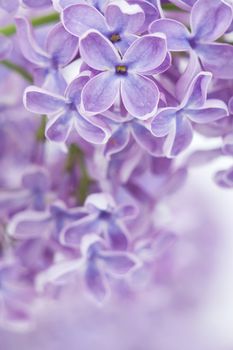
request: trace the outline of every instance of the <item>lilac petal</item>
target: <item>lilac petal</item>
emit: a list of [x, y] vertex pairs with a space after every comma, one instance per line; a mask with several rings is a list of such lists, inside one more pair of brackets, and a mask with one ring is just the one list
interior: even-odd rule
[[233, 97], [231, 97], [228, 104], [229, 112], [229, 114], [233, 114]]
[[154, 156], [160, 157], [164, 154], [163, 149], [164, 139], [156, 137], [147, 128], [140, 124], [135, 122], [132, 126], [132, 133], [134, 138], [139, 145], [143, 148], [150, 154]]
[[16, 11], [19, 5], [19, 4], [18, 0], [0, 0], [0, 8], [1, 8], [8, 12], [12, 12]]
[[171, 67], [172, 61], [172, 57], [170, 53], [168, 52], [164, 60], [161, 64], [160, 66], [159, 66], [151, 72], [149, 72], [153, 75], [157, 75], [162, 73], [166, 71]]
[[115, 66], [120, 63], [120, 57], [116, 49], [111, 42], [102, 35], [96, 31], [92, 30], [87, 32], [80, 40], [80, 53], [82, 58], [85, 62], [87, 64], [91, 67], [97, 70], [104, 71], [108, 69], [111, 69], [115, 71]]
[[123, 103], [127, 111], [133, 116], [137, 118], [147, 119], [156, 113], [159, 97], [159, 91], [156, 85], [153, 81], [148, 78], [139, 75], [133, 74], [129, 74], [126, 78], [122, 80], [121, 85], [121, 95]]
[[50, 114], [58, 111], [64, 108], [65, 106], [65, 100], [62, 96], [55, 94], [51, 93], [48, 91], [41, 88], [39, 88], [35, 86], [30, 86], [25, 90], [24, 95], [24, 104], [26, 108], [30, 111], [34, 113], [43, 114]]
[[115, 251], [109, 252], [101, 252], [100, 254], [100, 258], [104, 261], [106, 269], [108, 272], [114, 275], [119, 276], [125, 275], [131, 272], [140, 265], [139, 261], [138, 260], [134, 255], [130, 253], [126, 253], [122, 252], [123, 253], [113, 252]]
[[78, 50], [78, 39], [67, 32], [64, 28], [61, 23], [58, 23], [49, 33], [48, 37], [47, 38], [47, 49], [48, 53], [52, 56], [53, 62], [56, 65], [66, 66], [76, 55]]
[[233, 54], [233, 45], [227, 44], [216, 43], [214, 44], [198, 44], [196, 51], [201, 60], [203, 65], [206, 70], [212, 72], [215, 78], [226, 79], [233, 79], [233, 62], [232, 58]]
[[106, 281], [106, 279], [103, 274], [97, 267], [95, 263], [89, 263], [87, 267], [85, 274], [85, 280], [87, 287], [89, 291], [92, 295], [99, 303], [103, 303], [104, 301], [107, 297], [109, 293], [109, 290]]
[[85, 86], [82, 91], [81, 98], [84, 111], [94, 114], [98, 114], [103, 112], [107, 110], [112, 106], [116, 99], [118, 95], [119, 91], [120, 81], [116, 79], [114, 75], [110, 72], [102, 72], [96, 76], [91, 79]]
[[36, 237], [41, 237], [41, 235], [46, 236], [47, 231], [49, 222], [51, 218], [49, 213], [45, 212], [39, 212], [27, 210], [16, 215], [11, 219], [10, 223], [7, 228], [7, 231], [11, 237], [18, 239], [26, 239]]
[[115, 206], [115, 203], [113, 198], [109, 193], [105, 192], [101, 193], [93, 193], [88, 196], [85, 201], [85, 207], [89, 209], [97, 208], [101, 211], [108, 211]]
[[82, 90], [86, 84], [89, 80], [91, 75], [91, 73], [86, 71], [87, 72], [83, 72], [69, 84], [65, 92], [65, 97], [70, 101], [75, 103], [76, 107], [77, 107], [80, 105], [81, 101], [81, 94]]
[[193, 136], [192, 128], [191, 124], [188, 120], [187, 118], [180, 116], [176, 118], [176, 123], [174, 123], [173, 127], [168, 136], [166, 141], [165, 148], [166, 152], [167, 151], [168, 155], [173, 157], [176, 156], [185, 150], [190, 144], [192, 140]]
[[123, 220], [130, 220], [134, 219], [138, 216], [139, 212], [139, 211], [138, 207], [133, 205], [127, 204], [120, 206], [117, 211], [117, 217], [122, 219]]
[[194, 110], [190, 109], [187, 111], [187, 115], [191, 121], [202, 124], [212, 122], [220, 119], [227, 116], [228, 115], [228, 111], [227, 107], [223, 101], [219, 100], [208, 100], [202, 108]]
[[129, 2], [134, 4], [138, 4], [143, 11], [145, 15], [145, 20], [143, 24], [140, 29], [140, 33], [146, 32], [147, 31], [150, 24], [154, 21], [161, 17], [160, 10], [159, 6], [156, 4], [152, 4], [150, 0], [149, 1], [135, 0], [130, 0]]
[[36, 189], [45, 192], [49, 190], [50, 188], [50, 181], [48, 172], [46, 169], [38, 167], [31, 167], [25, 172], [22, 179], [22, 183], [23, 187], [28, 189], [30, 190], [34, 190]]
[[123, 0], [118, 2], [114, 2], [109, 4], [106, 9], [105, 14], [106, 19], [107, 23], [111, 30], [117, 33], [126, 32], [134, 34], [141, 28], [145, 20], [145, 16], [143, 10], [136, 4], [129, 4]]
[[212, 78], [212, 74], [208, 72], [200, 72], [193, 80], [188, 88], [186, 94], [182, 103], [182, 107], [185, 109], [195, 109], [199, 107], [202, 107], [206, 100], [208, 87]]
[[49, 57], [46, 52], [41, 49], [38, 45], [34, 36], [33, 30], [31, 25], [30, 23], [26, 18], [22, 17], [16, 17], [15, 19], [17, 30], [19, 45], [23, 54], [26, 59], [32, 63], [33, 63], [40, 67], [47, 67], [49, 62]]
[[[123, 61], [128, 67], [128, 72], [136, 72], [145, 74], [155, 69], [161, 65], [165, 59], [167, 53], [167, 49], [165, 37], [161, 34], [157, 33], [157, 34], [146, 35], [140, 38], [133, 42], [133, 43], [128, 49], [124, 55]], [[150, 58], [153, 57], [153, 59]]]
[[105, 124], [101, 118], [101, 116], [97, 116], [89, 117], [88, 120], [81, 116], [82, 115], [77, 115], [75, 119], [75, 127], [80, 136], [87, 141], [92, 143], [95, 144], [105, 144], [109, 138], [110, 136], [110, 130], [106, 124]]
[[184, 72], [180, 77], [176, 85], [175, 92], [176, 92], [176, 96], [180, 102], [181, 101], [183, 100], [185, 95], [186, 95], [187, 89], [190, 84], [196, 75], [200, 72], [201, 68], [200, 67], [200, 63], [198, 57], [194, 51], [191, 51], [189, 56], [189, 60], [186, 67]]
[[33, 0], [22, 0], [22, 3], [27, 6], [33, 8], [47, 7], [52, 5], [52, 0], [35, 0], [37, 1]]
[[118, 250], [124, 250], [127, 248], [128, 244], [128, 233], [125, 227], [119, 223], [114, 221], [111, 221], [108, 226], [108, 237], [111, 243], [112, 248]]
[[151, 126], [152, 133], [157, 137], [162, 137], [166, 136], [169, 132], [172, 126], [172, 122], [176, 117], [177, 110], [176, 108], [168, 107], [170, 108], [166, 108], [158, 112], [158, 114], [153, 118]]
[[223, 35], [226, 31], [230, 25], [232, 21], [232, 11], [231, 7], [222, 1], [216, 0], [197, 0], [192, 9], [190, 18], [190, 22], [192, 33], [197, 41], [208, 42], [214, 41]]
[[92, 214], [85, 217], [64, 227], [60, 235], [60, 241], [63, 245], [68, 246], [79, 246], [84, 236], [88, 234], [99, 234], [100, 228], [100, 227], [97, 220], [96, 214]]
[[151, 24], [149, 29], [150, 33], [155, 33], [160, 32], [165, 34], [166, 35], [168, 50], [175, 51], [189, 51], [191, 48], [188, 40], [190, 36], [190, 34], [186, 27], [180, 22], [177, 21], [172, 19], [160, 19], [155, 21]]
[[129, 131], [127, 127], [123, 124], [121, 128], [120, 126], [111, 136], [106, 144], [104, 151], [104, 153], [106, 157], [110, 157], [114, 154], [119, 152], [124, 149], [127, 145], [129, 141], [130, 137]]
[[10, 40], [4, 36], [0, 35], [0, 60], [2, 60], [6, 58], [10, 52], [12, 48], [12, 44]]
[[95, 8], [86, 4], [76, 4], [78, 5], [73, 5], [66, 7], [62, 13], [62, 22], [66, 30], [72, 34], [79, 37], [81, 36], [89, 30], [92, 29], [96, 30], [102, 33], [105, 33], [107, 29], [104, 16]]
[[48, 139], [55, 142], [66, 142], [71, 131], [73, 127], [73, 117], [74, 113], [67, 111], [52, 118], [47, 122], [46, 127], [45, 134]]

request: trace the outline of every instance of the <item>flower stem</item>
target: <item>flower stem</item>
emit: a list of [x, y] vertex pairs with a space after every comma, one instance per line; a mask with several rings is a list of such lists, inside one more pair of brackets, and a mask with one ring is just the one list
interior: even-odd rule
[[80, 204], [83, 204], [88, 194], [90, 185], [92, 181], [88, 173], [85, 162], [85, 157], [83, 151], [75, 144], [71, 144], [69, 148], [69, 150], [66, 167], [66, 171], [68, 172], [72, 172], [72, 171], [76, 165], [78, 165], [80, 170], [80, 173], [81, 177], [79, 183], [79, 187], [75, 193], [78, 200]]
[[[60, 17], [58, 13], [54, 12], [44, 16], [35, 17], [31, 19], [31, 22], [34, 27], [37, 27], [48, 24], [58, 22]], [[15, 34], [16, 32], [16, 26], [12, 24], [3, 28], [0, 28], [0, 34], [2, 34], [6, 36], [11, 36]]]
[[1, 64], [8, 68], [8, 69], [13, 71], [17, 73], [22, 76], [25, 80], [31, 83], [33, 82], [33, 78], [29, 72], [24, 69], [24, 68], [8, 60], [3, 60], [5, 61], [1, 61], [0, 64]]

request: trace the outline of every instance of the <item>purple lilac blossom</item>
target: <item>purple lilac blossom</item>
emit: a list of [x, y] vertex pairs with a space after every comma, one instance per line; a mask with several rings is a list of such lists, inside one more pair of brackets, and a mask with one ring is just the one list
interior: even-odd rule
[[91, 350], [93, 346], [97, 350], [231, 350], [233, 345], [231, 321], [232, 297], [232, 245], [233, 133], [233, 49], [232, 40], [233, 4], [230, 0], [0, 0], [0, 348], [6, 350], [65, 350]]

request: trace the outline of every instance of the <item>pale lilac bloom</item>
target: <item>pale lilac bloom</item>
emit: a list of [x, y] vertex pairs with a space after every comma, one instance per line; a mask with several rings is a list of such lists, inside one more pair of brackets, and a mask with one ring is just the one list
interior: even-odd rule
[[85, 202], [84, 208], [84, 212], [86, 211], [86, 216], [64, 227], [61, 233], [60, 239], [63, 245], [74, 247], [79, 246], [83, 237], [93, 233], [105, 237], [113, 249], [122, 250], [127, 248], [130, 239], [126, 221], [131, 220], [137, 216], [137, 208], [134, 206], [125, 204], [120, 206], [116, 204], [112, 196], [106, 193], [96, 193], [88, 196]]
[[160, 110], [153, 120], [151, 126], [153, 134], [158, 137], [163, 137], [167, 135], [167, 140], [165, 144], [166, 153], [170, 156], [176, 156], [187, 148], [191, 143], [193, 136], [192, 123], [203, 124], [215, 121], [228, 115], [228, 109], [224, 102], [220, 100], [207, 99], [207, 90], [212, 77], [211, 73], [205, 72], [200, 72], [193, 80], [188, 89], [181, 103], [178, 107], [168, 107]]
[[137, 39], [136, 33], [137, 34], [144, 23], [145, 17], [143, 10], [137, 5], [129, 5], [125, 0], [119, 0], [121, 1], [110, 2], [106, 7], [103, 15], [94, 7], [87, 4], [79, 4], [67, 7], [62, 13], [62, 21], [65, 28], [73, 35], [80, 37], [89, 30], [97, 30], [112, 42], [123, 55], [131, 43]]
[[32, 8], [34, 8], [47, 7], [52, 5], [52, 1], [50, 0], [0, 0], [0, 7], [7, 11], [8, 12], [13, 12], [17, 10], [20, 5], [26, 6]]
[[78, 39], [67, 32], [64, 28], [61, 23], [57, 24], [49, 31], [44, 48], [40, 47], [37, 41], [32, 27], [29, 21], [23, 17], [15, 17], [16, 22], [19, 45], [23, 55], [26, 59], [34, 65], [34, 72], [37, 79], [41, 81], [42, 86], [54, 92], [60, 93], [64, 91], [66, 83], [60, 71], [61, 68], [65, 66], [74, 59], [78, 51]]
[[48, 198], [53, 196], [50, 186], [50, 180], [48, 174], [46, 170], [39, 167], [33, 166], [26, 170], [22, 177], [21, 183], [21, 187], [17, 188], [7, 189], [1, 189], [0, 194], [0, 208], [2, 212], [8, 215], [12, 215], [21, 210], [29, 209], [29, 208], [40, 211], [46, 209], [46, 202]]
[[105, 143], [109, 136], [109, 131], [107, 125], [101, 120], [100, 116], [94, 116], [87, 120], [80, 110], [81, 97], [81, 92], [86, 83], [89, 81], [89, 73], [83, 72], [67, 86], [64, 96], [56, 94], [35, 86], [28, 87], [25, 91], [24, 99], [24, 103], [27, 109], [33, 113], [44, 114], [48, 115], [49, 120], [46, 126], [46, 136], [49, 140], [57, 142], [66, 142], [69, 136], [73, 130], [76, 130], [81, 137], [87, 141], [97, 144]]
[[141, 265], [140, 260], [133, 254], [129, 252], [124, 252], [109, 250], [107, 247], [105, 242], [98, 236], [94, 234], [90, 234], [82, 239], [81, 248], [81, 258], [68, 260], [55, 265], [39, 277], [39, 282], [40, 288], [46, 287], [46, 284], [54, 283], [55, 289], [57, 283], [66, 283], [73, 278], [71, 277], [77, 278], [81, 271], [86, 287], [89, 293], [94, 299], [97, 302], [102, 304], [108, 298], [110, 293], [109, 284], [112, 279], [126, 278]]
[[125, 108], [131, 115], [138, 118], [147, 119], [153, 115], [156, 111], [159, 99], [159, 91], [154, 81], [150, 80], [150, 75], [157, 72], [166, 58], [167, 53], [166, 42], [162, 34], [146, 35], [138, 39], [128, 48], [122, 58], [112, 43], [97, 31], [90, 30], [80, 39], [80, 54], [85, 63], [95, 70], [100, 72], [90, 80], [85, 86], [81, 95], [83, 109], [90, 114], [95, 114], [103, 112], [109, 109], [114, 103], [119, 95], [120, 95]]
[[191, 34], [188, 30], [182, 23], [172, 19], [160, 19], [152, 23], [150, 27], [150, 33], [161, 32], [165, 34], [167, 39], [168, 49], [172, 51], [183, 51], [194, 52], [199, 58], [204, 69], [213, 73], [215, 77], [225, 79], [233, 79], [233, 63], [232, 59], [233, 51], [233, 46], [226, 43], [216, 43], [214, 42], [222, 37], [232, 22], [233, 14], [232, 8], [226, 3], [220, 0], [197, 0], [191, 10], [190, 20]]

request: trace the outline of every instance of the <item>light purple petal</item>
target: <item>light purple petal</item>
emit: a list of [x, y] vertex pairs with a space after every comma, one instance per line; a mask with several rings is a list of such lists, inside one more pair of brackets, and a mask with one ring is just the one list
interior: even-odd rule
[[48, 139], [55, 142], [64, 142], [67, 140], [70, 133], [73, 127], [73, 113], [68, 110], [67, 111], [52, 118], [47, 122], [46, 127], [45, 134]]
[[230, 25], [232, 20], [232, 11], [231, 7], [224, 2], [219, 0], [198, 0], [194, 5], [191, 12], [190, 21], [192, 33], [197, 41], [208, 42], [214, 41], [220, 37], [225, 33], [227, 29]]
[[62, 96], [51, 93], [46, 90], [39, 88], [35, 86], [30, 86], [25, 90], [24, 95], [24, 104], [26, 108], [30, 111], [34, 113], [43, 114], [50, 114], [58, 111], [64, 108], [65, 106], [65, 100]]
[[7, 37], [0, 35], [0, 60], [2, 60], [6, 58], [10, 52], [12, 48], [12, 44], [10, 40]]
[[85, 62], [87, 64], [91, 67], [97, 70], [104, 71], [108, 69], [115, 71], [115, 66], [120, 63], [120, 57], [116, 49], [111, 42], [102, 35], [96, 31], [91, 30], [87, 32], [80, 40], [80, 53], [82, 58]]
[[16, 11], [19, 5], [19, 4], [18, 0], [0, 0], [0, 7], [6, 11], [11, 12]]
[[129, 0], [130, 3], [137, 4], [141, 7], [144, 12], [145, 16], [145, 20], [143, 24], [140, 29], [140, 33], [142, 33], [147, 32], [149, 25], [154, 21], [161, 17], [160, 10], [159, 6], [156, 6], [149, 1], [135, 0]]
[[17, 33], [19, 45], [23, 54], [26, 59], [32, 63], [33, 63], [40, 67], [47, 67], [49, 63], [49, 57], [47, 53], [40, 47], [38, 45], [34, 36], [33, 30], [31, 25], [30, 23], [26, 18], [22, 17], [16, 17], [15, 20], [17, 29]]
[[129, 72], [136, 72], [145, 74], [155, 69], [163, 63], [167, 54], [167, 49], [165, 37], [161, 34], [156, 34], [146, 35], [140, 38], [133, 42], [133, 43], [128, 49], [124, 55], [123, 61], [128, 67]]
[[123, 253], [125, 252], [120, 253], [112, 251], [108, 252], [101, 252], [100, 255], [101, 259], [104, 261], [106, 269], [108, 272], [114, 275], [119, 276], [125, 275], [131, 272], [137, 267], [139, 266], [139, 262], [138, 260], [133, 254], [129, 253]]
[[229, 113], [232, 114], [233, 114], [233, 97], [231, 97], [228, 104], [229, 109]]
[[85, 275], [85, 281], [88, 289], [91, 294], [99, 303], [103, 303], [104, 301], [107, 297], [109, 293], [108, 287], [106, 282], [106, 278], [104, 276], [103, 272], [100, 271], [97, 267], [95, 263], [89, 263], [86, 270]]
[[118, 222], [116, 222], [112, 220], [109, 224], [108, 227], [108, 232], [107, 232], [109, 240], [110, 240], [112, 248], [118, 250], [124, 250], [127, 248], [128, 244], [128, 233], [125, 227], [125, 226]]
[[52, 0], [22, 0], [23, 4], [29, 7], [34, 8], [47, 7], [52, 5]]
[[196, 52], [197, 52], [200, 58], [205, 69], [213, 73], [215, 78], [228, 79], [233, 79], [233, 59], [232, 61], [233, 53], [233, 45], [227, 44], [216, 43], [214, 44], [201, 44], [196, 48]]
[[192, 140], [193, 136], [192, 128], [191, 124], [188, 120], [187, 118], [180, 116], [176, 118], [176, 122], [174, 123], [172, 128], [168, 136], [164, 147], [168, 155], [173, 157], [176, 156], [185, 150], [190, 144]]
[[85, 71], [83, 72], [69, 84], [65, 92], [65, 96], [70, 102], [74, 102], [77, 108], [80, 105], [81, 101], [81, 94], [82, 90], [88, 81], [89, 81], [91, 74], [90, 72]]
[[92, 143], [95, 144], [105, 144], [109, 138], [110, 136], [110, 130], [106, 124], [101, 118], [101, 116], [98, 116], [88, 117], [88, 120], [83, 117], [82, 116], [77, 114], [75, 121], [75, 127], [81, 137], [87, 141]]
[[150, 33], [155, 33], [160, 32], [165, 34], [166, 35], [168, 50], [175, 51], [187, 51], [191, 49], [190, 45], [188, 40], [190, 36], [190, 34], [188, 30], [182, 23], [172, 19], [160, 19], [155, 21], [151, 24], [149, 29]]
[[78, 5], [73, 5], [66, 7], [62, 13], [62, 22], [67, 31], [74, 35], [79, 37], [91, 29], [101, 32], [105, 33], [107, 29], [104, 16], [95, 8], [86, 4], [76, 4]]
[[153, 81], [148, 78], [139, 75], [133, 74], [129, 74], [126, 78], [122, 80], [121, 85], [121, 95], [123, 103], [127, 111], [133, 116], [137, 118], [147, 119], [156, 113], [159, 97], [159, 91], [156, 85]]
[[187, 90], [186, 94], [182, 103], [182, 107], [185, 109], [194, 109], [200, 107], [202, 107], [205, 102], [207, 97], [207, 93], [210, 82], [212, 78], [212, 74], [208, 72], [200, 72], [192, 81], [190, 85]]
[[122, 127], [117, 128], [117, 129], [111, 136], [106, 144], [104, 151], [105, 156], [107, 157], [111, 157], [111, 155], [112, 155], [119, 152], [124, 149], [127, 145], [129, 141], [129, 137], [130, 137], [128, 128], [123, 124]]
[[10, 236], [19, 239], [26, 239], [36, 237], [41, 237], [42, 234], [45, 238], [47, 232], [49, 223], [51, 218], [49, 213], [45, 212], [39, 212], [27, 210], [16, 215], [11, 219], [10, 223], [7, 228], [7, 231]]
[[162, 137], [166, 136], [169, 132], [172, 126], [172, 122], [176, 117], [177, 110], [176, 108], [168, 107], [170, 108], [166, 108], [158, 112], [158, 114], [153, 118], [151, 126], [152, 133], [157, 137]]
[[81, 93], [82, 104], [84, 111], [94, 114], [98, 114], [103, 112], [107, 110], [112, 106], [118, 95], [119, 89], [120, 81], [115, 78], [114, 74], [106, 72], [102, 72], [96, 76], [91, 79], [85, 86]]
[[170, 2], [175, 4], [177, 6], [184, 10], [189, 11], [193, 5], [196, 1], [197, 0], [170, 0]]
[[219, 100], [208, 100], [202, 108], [194, 110], [190, 109], [187, 111], [187, 115], [191, 121], [202, 124], [212, 122], [220, 119], [227, 116], [228, 115], [228, 111], [227, 107], [223, 101]]
[[132, 132], [133, 136], [138, 144], [143, 148], [150, 154], [154, 156], [160, 157], [160, 156], [164, 155], [163, 149], [163, 145], [165, 140], [160, 137], [160, 138], [154, 136], [151, 132], [151, 131], [142, 125], [138, 123], [134, 122], [132, 126]]
[[100, 228], [99, 224], [98, 226], [98, 221], [96, 217], [96, 214], [92, 214], [85, 217], [64, 227], [60, 235], [60, 241], [63, 245], [70, 246], [79, 246], [83, 237], [88, 234], [99, 234]]
[[53, 63], [56, 65], [60, 65], [62, 66], [66, 65], [76, 56], [78, 49], [78, 39], [66, 31], [61, 23], [58, 23], [49, 33], [49, 34], [47, 38], [47, 49], [48, 53], [52, 56]]
[[143, 10], [136, 4], [129, 4], [124, 1], [114, 2], [109, 4], [106, 9], [105, 14], [106, 19], [107, 23], [111, 30], [115, 32], [120, 34], [121, 32], [136, 33], [142, 26], [145, 20], [145, 16]]

